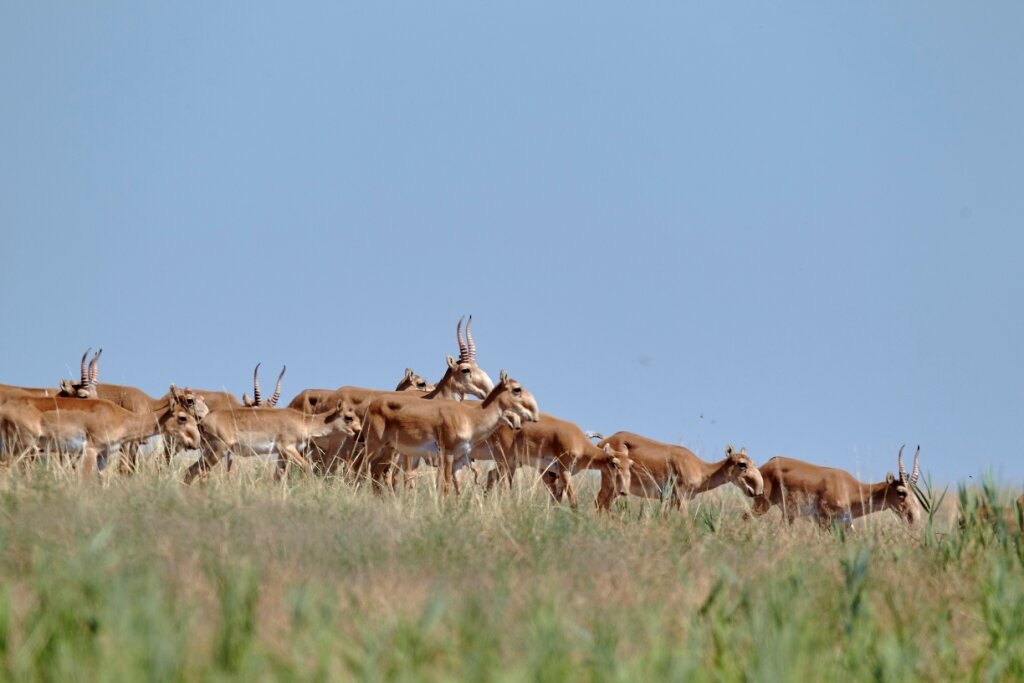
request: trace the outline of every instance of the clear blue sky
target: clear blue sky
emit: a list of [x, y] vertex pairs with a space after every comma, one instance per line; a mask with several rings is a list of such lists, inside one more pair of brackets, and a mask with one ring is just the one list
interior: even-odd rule
[[534, 392], [542, 409], [604, 433], [624, 429], [689, 446], [716, 459], [727, 442], [747, 447], [758, 462], [780, 453], [845, 468], [875, 482], [894, 466], [899, 444], [922, 445], [925, 468], [941, 481], [961, 480], [991, 467], [1013, 486], [1024, 484], [1024, 318], [1024, 87], [1024, 5], [1016, 2], [701, 3], [300, 3], [4, 3], [0, 4], [0, 284], [5, 313], [0, 343], [0, 382], [50, 386], [73, 370], [84, 347], [104, 347], [102, 379], [161, 393], [170, 382], [243, 392], [255, 362], [264, 362], [266, 382], [287, 362], [286, 396], [306, 387], [391, 386], [407, 366], [439, 378], [460, 315], [473, 313], [481, 363], [494, 379], [503, 367]]

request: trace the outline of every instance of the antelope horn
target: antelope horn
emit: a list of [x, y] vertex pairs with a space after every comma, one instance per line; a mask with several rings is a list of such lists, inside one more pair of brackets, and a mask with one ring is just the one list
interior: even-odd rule
[[268, 399], [267, 404], [272, 407], [276, 407], [281, 395], [282, 380], [286, 370], [286, 366], [283, 367], [277, 379], [275, 390], [272, 396]]
[[81, 361], [81, 385], [86, 386], [89, 384], [89, 375], [87, 365], [87, 359], [88, 355], [91, 350], [91, 346], [83, 355]]
[[468, 358], [472, 361], [476, 362], [476, 353], [475, 344], [471, 334], [470, 328], [472, 320], [472, 315], [470, 315], [466, 326], [466, 338], [468, 349]]
[[457, 336], [459, 348], [459, 362], [463, 362], [469, 359], [468, 355], [469, 353], [466, 344], [463, 340], [461, 331], [462, 323], [464, 318], [461, 318], [457, 326]]
[[262, 363], [258, 363], [254, 370], [254, 398], [253, 402], [256, 407], [262, 405], [262, 399], [261, 390], [258, 377], [258, 370], [261, 364]]
[[902, 459], [902, 451], [905, 446], [905, 444], [900, 447], [898, 454], [898, 470], [901, 480], [907, 480], [907, 473], [904, 465]]
[[919, 455], [920, 447], [918, 444], [915, 454], [913, 464], [912, 473], [910, 478], [911, 484], [916, 484], [918, 480], [920, 474], [919, 461]]
[[95, 384], [98, 380], [98, 363], [102, 353], [102, 349], [101, 347], [91, 360], [89, 364], [89, 385]]

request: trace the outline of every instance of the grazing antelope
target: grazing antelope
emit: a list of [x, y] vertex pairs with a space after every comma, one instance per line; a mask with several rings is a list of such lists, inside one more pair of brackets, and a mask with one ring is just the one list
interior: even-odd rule
[[[99, 362], [102, 352], [101, 348], [93, 357], [86, 368], [84, 354], [82, 364], [82, 378], [81, 385], [62, 385], [62, 396], [74, 396], [83, 397], [83, 393], [108, 401], [137, 414], [143, 415], [153, 412], [169, 401], [168, 393], [159, 398], [153, 398], [140, 389], [131, 386], [103, 383], [99, 382]], [[177, 390], [180, 401], [200, 419], [210, 410], [223, 404], [222, 392], [201, 392], [187, 387]], [[139, 449], [145, 444], [149, 436], [135, 441], [129, 440], [122, 444], [122, 457], [118, 468], [123, 473], [130, 473], [136, 469]], [[172, 436], [164, 439], [165, 455], [169, 463], [171, 450], [169, 445], [176, 442]], [[241, 404], [232, 396], [230, 396], [236, 406]]]
[[278, 459], [274, 478], [280, 480], [286, 472], [288, 463], [292, 460], [300, 464], [307, 472], [311, 471], [310, 464], [302, 454], [311, 438], [337, 432], [352, 436], [359, 432], [361, 421], [349, 402], [339, 399], [328, 411], [313, 415], [289, 408], [271, 409], [260, 407], [245, 407], [210, 411], [199, 424], [202, 441], [202, 450], [199, 460], [190, 467], [185, 477], [185, 483], [190, 484], [197, 476], [204, 475], [224, 456], [274, 455]]
[[286, 370], [286, 366], [283, 366], [276, 383], [275, 390], [271, 397], [264, 402], [262, 398], [258, 375], [258, 371], [261, 364], [259, 362], [254, 369], [253, 386], [254, 384], [254, 396], [251, 400], [247, 394], [243, 394], [243, 404], [247, 407], [258, 407], [263, 406], [272, 408], [276, 407], [281, 395], [282, 380]]
[[192, 448], [198, 447], [199, 441], [195, 401], [188, 407], [172, 384], [166, 401], [146, 413], [134, 413], [103, 399], [83, 399], [64, 397], [39, 397], [14, 399], [0, 406], [0, 432], [8, 449], [36, 451], [50, 449], [63, 453], [77, 451], [82, 452], [82, 475], [87, 476], [96, 470], [98, 461], [105, 461], [113, 449], [127, 442], [144, 440], [159, 433], [171, 434]]
[[630, 460], [608, 446], [597, 447], [576, 424], [541, 412], [537, 422], [501, 424], [487, 440], [474, 446], [471, 455], [474, 460], [494, 460], [496, 467], [488, 473], [487, 491], [504, 479], [510, 486], [516, 470], [520, 466], [535, 466], [541, 473], [544, 481], [555, 500], [560, 501], [564, 492], [574, 507], [577, 502], [570, 475], [586, 469], [594, 469], [601, 473], [603, 479], [613, 483], [597, 498], [598, 509], [609, 509], [615, 496], [628, 494], [630, 477]]
[[[89, 376], [86, 360], [91, 349], [87, 349], [81, 360], [81, 379], [77, 383], [67, 379], [61, 378], [59, 388], [45, 388], [23, 387], [11, 385], [0, 384], [0, 404], [9, 398], [20, 397], [42, 397], [69, 396], [81, 398], [97, 398], [96, 386], [89, 381]], [[94, 361], [102, 352], [102, 348], [94, 357]]]
[[[373, 400], [367, 408], [364, 423], [366, 455], [376, 486], [381, 483], [379, 474], [388, 472], [393, 460], [392, 452], [411, 457], [438, 456], [442, 492], [447, 493], [453, 483], [455, 461], [468, 461], [474, 445], [488, 438], [497, 428], [506, 414], [513, 415], [524, 421], [536, 422], [540, 419], [536, 402], [531, 393], [502, 371], [499, 382], [482, 402], [430, 401], [404, 397], [398, 394], [381, 396]], [[455, 478], [456, 493], [460, 492]]]
[[705, 462], [687, 448], [668, 444], [627, 432], [619, 432], [600, 441], [599, 447], [610, 447], [613, 451], [625, 454], [631, 462], [630, 493], [637, 496], [651, 498], [661, 498], [667, 493], [673, 506], [680, 509], [683, 497], [691, 500], [695, 495], [731, 482], [748, 496], [752, 497], [762, 493], [764, 486], [761, 473], [743, 449], [737, 452], [731, 446], [727, 446], [724, 459], [717, 462]]
[[902, 445], [898, 454], [898, 478], [889, 473], [884, 481], [873, 484], [862, 483], [844, 470], [816, 465], [790, 458], [774, 457], [759, 468], [764, 481], [764, 494], [755, 497], [751, 512], [758, 517], [768, 512], [772, 506], [780, 506], [787, 521], [791, 524], [798, 516], [814, 517], [823, 528], [829, 528], [838, 520], [848, 529], [852, 528], [853, 520], [867, 514], [888, 509], [911, 524], [915, 524], [921, 517], [921, 507], [912, 490], [919, 477], [919, 446], [915, 453], [912, 474], [908, 476], [902, 462]]

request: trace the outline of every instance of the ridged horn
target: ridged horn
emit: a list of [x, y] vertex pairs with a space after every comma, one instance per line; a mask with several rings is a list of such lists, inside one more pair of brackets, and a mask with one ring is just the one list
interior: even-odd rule
[[474, 341], [471, 334], [471, 329], [472, 315], [470, 315], [467, 322], [466, 329], [466, 338], [468, 350], [468, 359], [474, 362], [476, 361], [476, 350]]
[[267, 402], [270, 407], [276, 407], [281, 395], [282, 380], [286, 370], [286, 366], [283, 366], [276, 383], [275, 390], [273, 394]]
[[101, 347], [95, 355], [94, 355], [89, 364], [89, 384], [92, 385], [96, 384], [98, 380], [98, 363], [102, 353], [102, 349]]
[[913, 464], [912, 473], [910, 478], [911, 484], [916, 484], [920, 475], [919, 458], [920, 447], [918, 444], [915, 454]]
[[461, 329], [464, 317], [459, 320], [457, 327], [457, 336], [459, 348], [459, 362], [464, 362], [469, 360], [467, 344], [463, 340]]
[[89, 382], [89, 376], [87, 364], [87, 358], [91, 350], [90, 346], [83, 355], [81, 361], [81, 375], [80, 382], [82, 386], [88, 386]]
[[905, 444], [900, 447], [898, 454], [898, 472], [901, 480], [906, 481], [908, 477], [902, 459], [902, 452]]
[[258, 376], [258, 371], [261, 364], [260, 362], [255, 366], [253, 383], [254, 389], [254, 394], [253, 405], [258, 406], [262, 405], [262, 396]]

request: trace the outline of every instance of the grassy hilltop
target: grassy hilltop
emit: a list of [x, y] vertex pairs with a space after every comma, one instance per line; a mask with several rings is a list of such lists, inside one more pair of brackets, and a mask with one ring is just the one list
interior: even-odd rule
[[698, 497], [682, 515], [633, 498], [600, 517], [591, 507], [596, 485], [584, 483], [578, 510], [548, 504], [547, 494], [521, 473], [514, 490], [486, 497], [479, 487], [441, 502], [428, 476], [409, 494], [381, 499], [343, 483], [293, 476], [287, 485], [274, 485], [266, 465], [248, 461], [234, 479], [217, 470], [204, 487], [183, 488], [179, 475], [148, 469], [131, 478], [110, 477], [103, 485], [80, 486], [72, 475], [38, 466], [26, 473], [0, 472], [0, 679], [23, 681], [323, 680], [618, 681], [1021, 680], [1024, 676], [1024, 552], [1016, 523], [1001, 518], [993, 525], [970, 516], [963, 532], [955, 524], [953, 492], [930, 524], [911, 531], [889, 512], [860, 521], [852, 534], [827, 534], [806, 521], [786, 528], [776, 512], [750, 523], [742, 518], [748, 503], [732, 487]]

